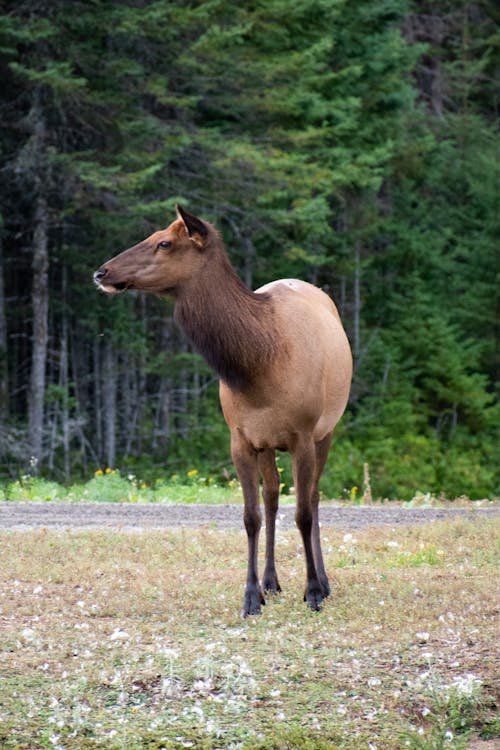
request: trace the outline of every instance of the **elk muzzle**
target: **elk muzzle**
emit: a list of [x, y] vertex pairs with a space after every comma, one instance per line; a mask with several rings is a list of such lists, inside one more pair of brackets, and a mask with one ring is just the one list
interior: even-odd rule
[[126, 282], [113, 282], [109, 277], [109, 271], [105, 266], [101, 266], [93, 275], [93, 279], [96, 285], [103, 291], [111, 294], [125, 291], [130, 285]]

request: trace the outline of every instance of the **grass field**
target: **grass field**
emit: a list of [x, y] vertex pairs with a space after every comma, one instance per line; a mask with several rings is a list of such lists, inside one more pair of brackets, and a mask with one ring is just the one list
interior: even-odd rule
[[320, 614], [308, 611], [303, 603], [304, 565], [297, 532], [279, 533], [276, 549], [283, 594], [269, 599], [262, 616], [241, 621], [238, 616], [245, 575], [246, 543], [243, 533], [212, 530], [135, 533], [96, 532], [1, 532], [0, 537], [0, 747], [18, 750], [45, 748], [134, 750], [142, 748], [256, 749], [429, 750], [453, 749], [490, 750], [499, 746], [500, 727], [495, 717], [495, 679], [498, 675], [498, 581], [496, 569], [499, 521], [462, 521], [446, 524], [380, 529], [348, 534], [329, 528], [322, 531], [333, 593]]

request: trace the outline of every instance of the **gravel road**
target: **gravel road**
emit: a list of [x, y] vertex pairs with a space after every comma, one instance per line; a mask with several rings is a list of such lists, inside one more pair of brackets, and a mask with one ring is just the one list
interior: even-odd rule
[[[237, 505], [176, 505], [109, 503], [59, 503], [13, 502], [0, 502], [0, 529], [10, 530], [55, 529], [92, 529], [137, 530], [176, 528], [194, 528], [208, 525], [218, 529], [243, 529], [242, 507]], [[492, 518], [500, 514], [500, 507], [421, 508], [396, 506], [325, 506], [320, 508], [320, 519], [323, 526], [331, 526], [346, 530], [356, 530], [372, 526], [392, 526], [428, 523], [461, 517], [468, 519]], [[294, 506], [284, 506], [279, 510], [278, 519], [279, 528], [283, 530], [294, 528]]]

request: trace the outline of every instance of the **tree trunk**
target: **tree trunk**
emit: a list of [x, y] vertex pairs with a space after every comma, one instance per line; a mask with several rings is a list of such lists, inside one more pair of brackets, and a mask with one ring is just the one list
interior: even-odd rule
[[69, 418], [69, 367], [68, 344], [68, 309], [67, 305], [68, 289], [68, 275], [66, 266], [64, 266], [62, 272], [62, 284], [63, 314], [60, 351], [60, 384], [62, 388], [62, 427], [64, 462], [64, 475], [66, 480], [69, 480], [70, 472], [70, 441]]
[[2, 247], [2, 240], [0, 236], [0, 421], [3, 422], [7, 419], [9, 411], [9, 396], [8, 373], [7, 346], [7, 327], [5, 310], [4, 273]]
[[339, 312], [342, 319], [344, 319], [346, 312], [347, 287], [347, 282], [346, 277], [344, 274], [340, 277], [340, 287], [339, 308]]
[[155, 440], [155, 449], [158, 443], [162, 448], [167, 448], [171, 434], [171, 391], [170, 382], [164, 377], [162, 377], [159, 389], [158, 401], [155, 420], [155, 432], [158, 437], [157, 444]]
[[360, 265], [360, 253], [359, 244], [356, 242], [354, 262], [355, 260], [354, 275], [354, 299], [353, 322], [353, 353], [354, 361], [357, 362], [360, 351], [360, 318], [361, 306], [360, 283], [361, 270]]
[[245, 283], [248, 289], [253, 289], [253, 270], [255, 262], [256, 253], [255, 248], [250, 238], [244, 235], [243, 240], [245, 254], [244, 255], [244, 269]]
[[104, 428], [105, 455], [107, 468], [114, 469], [116, 460], [116, 426], [117, 406], [116, 401], [117, 395], [115, 357], [114, 349], [111, 342], [107, 339], [104, 346], [102, 374], [103, 378], [102, 391], [104, 414]]
[[129, 358], [127, 363], [120, 378], [121, 417], [125, 426], [126, 434], [126, 439], [123, 451], [124, 458], [128, 458], [131, 451], [132, 443], [135, 430], [137, 415], [138, 397], [136, 383], [136, 365], [135, 361]]
[[101, 351], [99, 340], [95, 338], [93, 344], [92, 355], [93, 363], [93, 405], [94, 403], [93, 413], [95, 421], [93, 437], [93, 441], [96, 447], [96, 451], [100, 461], [103, 461], [103, 430], [102, 426], [103, 422], [102, 418], [103, 410], [103, 401], [101, 389], [101, 359], [100, 355]]
[[[84, 377], [91, 373], [88, 370], [88, 362], [89, 358], [85, 356], [88, 352], [80, 346], [80, 331], [77, 322], [70, 330], [68, 337], [68, 341], [70, 348], [71, 371], [72, 375], [75, 406], [75, 415], [77, 422], [77, 430], [80, 442], [81, 465], [86, 476], [87, 472], [87, 449], [88, 441], [85, 439], [83, 426], [86, 421], [86, 411], [89, 411], [86, 398], [87, 390], [80, 382], [80, 377]], [[96, 456], [95, 461], [96, 467], [100, 467]]]
[[47, 201], [42, 193], [37, 199], [34, 222], [32, 271], [33, 269], [32, 292], [32, 312], [33, 316], [31, 369], [28, 413], [29, 419], [28, 423], [31, 452], [31, 460], [32, 470], [38, 471], [43, 457], [43, 436], [45, 381], [48, 339], [48, 305], [49, 301], [48, 274], [49, 259], [48, 254], [48, 239], [49, 211]]

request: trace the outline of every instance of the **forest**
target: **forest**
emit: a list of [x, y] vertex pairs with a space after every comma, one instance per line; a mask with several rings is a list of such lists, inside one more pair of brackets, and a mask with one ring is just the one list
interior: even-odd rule
[[32, 473], [70, 483], [109, 469], [132, 471], [148, 482], [197, 469], [204, 476], [232, 478], [227, 429], [219, 409], [216, 378], [175, 326], [171, 300], [134, 293], [109, 298], [95, 290], [91, 274], [104, 261], [175, 219], [175, 202], [218, 226], [240, 278], [252, 289], [279, 277], [298, 277], [319, 285], [335, 299], [351, 342], [355, 368], [349, 407], [337, 430], [322, 488], [328, 497], [355, 497], [368, 467], [374, 497], [407, 500], [420, 493], [476, 499], [500, 495], [500, 418], [499, 185], [500, 10], [493, 0], [254, 0], [74, 0], [2, 2], [0, 15], [0, 476], [5, 482]]

